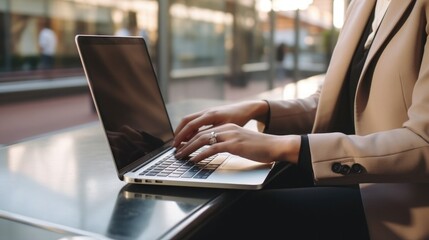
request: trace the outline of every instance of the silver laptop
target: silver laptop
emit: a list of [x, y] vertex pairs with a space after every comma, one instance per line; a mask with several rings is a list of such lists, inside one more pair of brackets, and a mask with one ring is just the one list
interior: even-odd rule
[[146, 45], [145, 40], [141, 37], [125, 37], [98, 35], [77, 35], [75, 39], [80, 56], [95, 106], [106, 135], [116, 166], [119, 179], [128, 183], [217, 188], [240, 189], [259, 189], [263, 187], [273, 169], [275, 164], [263, 164], [226, 153], [222, 153], [205, 160], [195, 165], [185, 159], [174, 159], [174, 149], [171, 145], [174, 137], [174, 133], [158, 83], [156, 75]]

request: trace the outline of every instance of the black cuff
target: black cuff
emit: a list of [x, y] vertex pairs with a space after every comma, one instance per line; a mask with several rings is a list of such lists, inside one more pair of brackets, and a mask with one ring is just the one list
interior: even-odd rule
[[307, 175], [308, 173], [308, 177], [314, 178], [314, 174], [312, 166], [311, 154], [310, 149], [308, 137], [307, 135], [301, 135], [301, 145], [299, 155], [298, 164], [299, 168], [303, 170]]

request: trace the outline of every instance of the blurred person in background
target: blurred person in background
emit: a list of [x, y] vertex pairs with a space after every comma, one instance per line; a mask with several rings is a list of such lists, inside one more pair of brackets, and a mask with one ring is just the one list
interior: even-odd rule
[[286, 44], [285, 43], [281, 43], [277, 46], [276, 51], [277, 75], [279, 80], [283, 80], [286, 76], [286, 70], [284, 66], [284, 62], [288, 49]]
[[54, 59], [56, 51], [57, 43], [57, 38], [56, 33], [52, 30], [51, 21], [48, 19], [44, 19], [43, 24], [43, 26], [39, 34], [39, 44], [40, 52], [41, 56], [39, 65], [41, 69], [49, 69], [53, 68], [54, 64]]

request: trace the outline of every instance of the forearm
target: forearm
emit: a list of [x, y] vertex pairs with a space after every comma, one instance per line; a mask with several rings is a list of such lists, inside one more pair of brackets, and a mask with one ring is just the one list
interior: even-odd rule
[[248, 101], [242, 102], [244, 109], [246, 115], [247, 113], [249, 120], [253, 119], [260, 122], [265, 123], [267, 119], [267, 117], [269, 113], [269, 107], [268, 103], [264, 100], [250, 100]]

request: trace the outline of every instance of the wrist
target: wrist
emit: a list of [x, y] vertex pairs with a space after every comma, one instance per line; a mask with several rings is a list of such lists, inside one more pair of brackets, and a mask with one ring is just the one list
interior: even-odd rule
[[269, 109], [269, 106], [267, 102], [263, 100], [258, 100], [260, 101], [254, 101], [250, 102], [251, 106], [252, 106], [249, 112], [251, 115], [251, 119], [257, 120], [257, 121], [265, 123]]
[[278, 136], [278, 139], [275, 150], [275, 155], [274, 159], [276, 159], [276, 161], [286, 161], [294, 164], [298, 164], [299, 156], [301, 145], [301, 136], [297, 135], [287, 135], [285, 136]]

